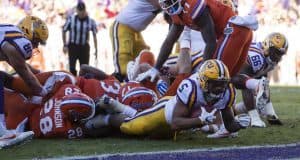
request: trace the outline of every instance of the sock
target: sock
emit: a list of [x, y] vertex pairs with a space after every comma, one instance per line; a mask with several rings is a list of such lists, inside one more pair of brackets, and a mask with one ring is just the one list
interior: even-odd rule
[[122, 114], [126, 115], [130, 117], [134, 117], [136, 115], [137, 111], [137, 110], [125, 105], [124, 109], [122, 113]]
[[248, 79], [246, 82], [246, 87], [247, 89], [256, 90], [258, 86], [259, 82], [259, 80], [255, 79]]
[[113, 100], [112, 103], [113, 107], [114, 105], [117, 111], [130, 117], [133, 117], [137, 112], [137, 110], [129, 106], [125, 105], [121, 103], [116, 100]]
[[265, 111], [267, 113], [264, 113], [268, 116], [269, 114], [269, 116], [273, 116], [273, 115], [277, 118], [278, 118], [277, 114], [276, 114], [272, 104], [272, 102], [270, 102], [266, 104]]

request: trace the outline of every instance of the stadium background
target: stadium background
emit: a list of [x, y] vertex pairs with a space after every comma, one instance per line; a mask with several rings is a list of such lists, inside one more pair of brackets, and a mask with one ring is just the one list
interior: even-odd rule
[[[272, 72], [271, 79], [271, 84], [284, 85], [300, 85], [300, 46], [298, 42], [300, 34], [300, 0], [239, 0], [239, 12], [241, 15], [251, 13], [256, 14], [260, 23], [259, 29], [255, 33], [255, 40], [261, 41], [269, 32], [278, 31], [284, 33], [287, 37], [289, 41], [289, 47], [288, 54], [284, 56], [278, 67]], [[30, 63], [43, 70], [49, 70], [66, 69], [68, 64], [67, 58], [62, 51], [62, 40], [61, 29], [67, 16], [71, 15], [78, 0], [49, 0], [45, 1], [39, 0], [0, 0], [0, 23], [6, 23], [17, 24], [19, 20], [27, 14], [36, 15], [45, 20], [49, 28], [49, 38], [46, 45], [39, 48], [42, 54], [36, 52]], [[111, 46], [109, 35], [109, 27], [113, 21], [117, 13], [126, 5], [128, 0], [86, 0], [87, 9], [90, 16], [96, 20], [98, 27], [98, 62], [95, 62], [93, 56], [90, 59], [90, 64], [110, 73], [114, 71], [113, 64]], [[143, 33], [146, 43], [150, 45], [153, 52], [157, 55], [161, 44], [167, 32], [168, 28], [160, 13], [155, 20], [151, 24]], [[5, 63], [1, 62], [0, 65], [1, 70], [5, 70], [9, 71], [10, 69]], [[93, 46], [91, 52], [93, 54]]]

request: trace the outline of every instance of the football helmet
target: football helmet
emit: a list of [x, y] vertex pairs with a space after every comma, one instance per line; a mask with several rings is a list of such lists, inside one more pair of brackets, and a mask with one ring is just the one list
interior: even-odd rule
[[21, 20], [17, 26], [20, 28], [25, 35], [33, 44], [36, 48], [39, 43], [44, 44], [45, 44], [47, 39], [48, 39], [48, 36], [49, 32], [46, 23], [39, 18], [34, 16], [27, 16]]
[[269, 34], [262, 43], [262, 47], [264, 51], [264, 55], [266, 56], [267, 60], [267, 62], [276, 63], [277, 63], [280, 61], [282, 56], [287, 53], [288, 47], [288, 43], [287, 39], [283, 34], [276, 32]]
[[63, 114], [68, 117], [68, 118], [74, 122], [78, 122], [79, 121], [83, 122], [93, 117], [95, 113], [95, 105], [94, 101], [90, 97], [83, 93], [73, 93], [63, 97], [61, 102], [60, 104], [60, 108]]
[[231, 9], [235, 12], [237, 12], [237, 8], [236, 3], [234, 0], [217, 0], [219, 1], [223, 4], [231, 8], [233, 8]]
[[181, 5], [182, 0], [159, 0], [159, 4], [161, 7], [167, 14], [171, 16], [173, 15], [180, 14], [183, 9], [182, 3]]
[[130, 106], [135, 109], [139, 112], [152, 107], [153, 105], [157, 100], [157, 96], [155, 92], [150, 89], [143, 87], [135, 87], [127, 92], [123, 98], [121, 99], [121, 103], [126, 105]]
[[204, 62], [198, 72], [200, 85], [203, 92], [204, 92], [205, 98], [207, 98], [207, 100], [214, 100], [219, 98], [222, 97], [223, 93], [225, 92], [230, 80], [230, 77], [229, 72], [227, 66], [221, 61], [216, 59], [212, 59]]

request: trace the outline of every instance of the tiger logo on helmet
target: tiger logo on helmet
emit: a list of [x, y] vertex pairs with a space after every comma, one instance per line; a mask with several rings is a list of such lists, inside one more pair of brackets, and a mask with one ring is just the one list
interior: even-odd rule
[[281, 58], [287, 52], [288, 48], [288, 42], [286, 37], [282, 34], [277, 32], [273, 32], [266, 37], [262, 43], [262, 47], [264, 51], [264, 54], [265, 56], [270, 58], [271, 60], [272, 61], [277, 63]]
[[229, 83], [230, 79], [230, 77], [229, 72], [227, 67], [222, 61], [215, 59], [211, 59], [213, 60], [208, 60], [204, 62], [198, 72], [200, 85], [202, 90], [208, 98], [213, 99], [219, 98], [222, 96], [226, 89]]
[[94, 116], [95, 114], [95, 104], [94, 102], [90, 97], [83, 93], [71, 93], [73, 94], [65, 95], [62, 99], [60, 104], [60, 108], [63, 114], [68, 118], [74, 122], [79, 122], [77, 121], [83, 122], [88, 120]]
[[33, 43], [38, 43], [45, 44], [48, 37], [49, 32], [46, 23], [39, 18], [34, 16], [27, 16], [21, 20], [17, 26], [18, 26], [29, 40]]
[[156, 93], [150, 89], [143, 87], [135, 87], [127, 92], [121, 100], [120, 98], [120, 102], [123, 104], [130, 106], [135, 109], [139, 112], [152, 107], [153, 105], [157, 100], [158, 99]]

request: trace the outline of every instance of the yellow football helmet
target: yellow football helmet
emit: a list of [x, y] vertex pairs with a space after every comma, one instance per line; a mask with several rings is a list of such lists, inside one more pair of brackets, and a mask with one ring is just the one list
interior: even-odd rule
[[276, 32], [269, 34], [262, 43], [262, 47], [264, 51], [264, 55], [267, 57], [269, 56], [272, 61], [277, 62], [280, 60], [282, 55], [286, 54], [286, 53], [288, 49], [288, 43], [287, 39], [283, 34]]
[[45, 44], [47, 39], [48, 39], [48, 33], [49, 35], [48, 29], [46, 23], [39, 18], [34, 16], [27, 16], [21, 20], [17, 26], [21, 29], [27, 38], [33, 43], [40, 43]]
[[230, 77], [229, 72], [227, 66], [221, 61], [216, 59], [212, 59], [204, 62], [198, 72], [200, 85], [202, 90], [207, 93], [209, 93], [206, 95], [212, 98], [218, 98], [223, 94], [227, 87], [230, 80]]
[[237, 7], [233, 0], [218, 0], [218, 1], [227, 6], [231, 8], [233, 8], [231, 9], [235, 12], [237, 12]]

